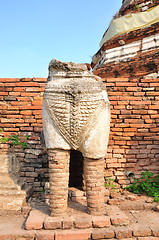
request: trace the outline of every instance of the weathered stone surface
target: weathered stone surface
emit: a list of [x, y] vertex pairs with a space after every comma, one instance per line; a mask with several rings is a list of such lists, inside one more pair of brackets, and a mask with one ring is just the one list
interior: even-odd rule
[[81, 151], [84, 156], [92, 158], [97, 158], [104, 157], [106, 152], [109, 134], [109, 124], [110, 120], [109, 113], [109, 103], [104, 85], [100, 82], [96, 80], [94, 75], [88, 71], [86, 65], [82, 64], [68, 63], [63, 63], [57, 60], [51, 60], [49, 67], [49, 75], [44, 95], [43, 112], [43, 121], [45, 141], [47, 148], [59, 148], [68, 150], [72, 148]]
[[1, 161], [0, 168], [0, 173], [5, 174], [3, 173], [7, 174], [8, 172], [8, 177], [10, 173], [11, 177], [12, 180], [17, 182], [19, 180], [18, 178], [20, 173], [21, 167], [21, 166], [20, 162], [19, 162], [14, 154], [4, 154], [2, 155], [1, 153], [0, 158], [0, 163]]
[[27, 192], [29, 192], [29, 188], [21, 190], [22, 183], [20, 182], [20, 178], [21, 164], [14, 154], [9, 154], [5, 153], [7, 154], [0, 154], [0, 210], [4, 210], [19, 211], [21, 210], [22, 206], [26, 201], [27, 196]]

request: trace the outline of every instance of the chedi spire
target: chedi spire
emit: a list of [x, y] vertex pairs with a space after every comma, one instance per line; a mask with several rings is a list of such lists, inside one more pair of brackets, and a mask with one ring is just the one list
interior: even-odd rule
[[[159, 59], [158, 55], [159, 43], [159, 5], [158, 0], [123, 0], [122, 5], [119, 11], [113, 18], [108, 28], [105, 32], [101, 40], [100, 44], [100, 48], [98, 52], [93, 56], [92, 61], [92, 67], [96, 70], [100, 68], [104, 68], [104, 77], [109, 76], [114, 76], [133, 75], [137, 73], [142, 74], [158, 73]], [[124, 63], [129, 61], [129, 69], [125, 68]], [[147, 66], [144, 66], [146, 62]], [[103, 76], [99, 74], [101, 77]]]

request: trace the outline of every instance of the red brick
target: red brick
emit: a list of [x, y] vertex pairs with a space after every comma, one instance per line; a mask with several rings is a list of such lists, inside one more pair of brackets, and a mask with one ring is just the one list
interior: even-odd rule
[[[13, 91], [16, 92], [25, 92], [25, 88], [21, 87], [14, 87]], [[14, 86], [15, 86], [15, 85], [14, 84]]]
[[26, 106], [27, 105], [28, 107], [28, 102], [18, 101], [12, 101], [10, 102], [12, 106]]
[[110, 218], [107, 216], [93, 216], [92, 223], [93, 227], [98, 228], [102, 228], [111, 226], [110, 225]]
[[[39, 113], [37, 112], [37, 114], [42, 114], [42, 111], [41, 111], [42, 107], [41, 106], [32, 106], [31, 105], [29, 106], [27, 105], [27, 106], [20, 106], [20, 108], [21, 110], [36, 110], [39, 111], [40, 108], [40, 112]], [[34, 113], [36, 115], [35, 113]], [[35, 112], [35, 111], [34, 112]]]
[[32, 101], [32, 105], [37, 105], [42, 106], [42, 100], [40, 101]]
[[13, 132], [19, 132], [19, 128], [14, 128], [16, 127], [12, 128], [13, 127], [9, 128], [3, 128], [4, 131]]
[[34, 127], [34, 131], [37, 132], [41, 132], [42, 130], [42, 126], [41, 128], [39, 127]]
[[56, 231], [55, 236], [55, 240], [89, 240], [90, 238], [91, 233], [90, 230], [78, 230], [74, 229], [76, 230], [66, 230]]
[[[6, 83], [4, 82], [16, 82], [20, 81], [20, 78], [0, 78], [0, 81]], [[16, 83], [14, 83], [14, 84], [15, 84]]]
[[39, 115], [40, 114], [41, 115], [42, 114], [42, 110], [33, 110], [33, 115]]
[[33, 87], [38, 87], [39, 85], [39, 83], [37, 82], [32, 82], [32, 78], [31, 81], [23, 82], [19, 82], [14, 85], [18, 86], [22, 87], [20, 86], [28, 87], [32, 86]]
[[149, 227], [142, 225], [137, 225], [139, 226], [135, 226], [133, 229], [133, 236], [138, 237], [142, 237], [151, 236], [151, 229]]
[[106, 229], [102, 228], [104, 229], [94, 229], [92, 232], [92, 238], [93, 240], [100, 239], [109, 239], [114, 238], [115, 235], [114, 230], [115, 229], [109, 229], [111, 228]]
[[47, 216], [43, 213], [37, 210], [32, 210], [29, 215], [26, 222], [25, 227], [28, 230], [38, 230], [43, 228], [43, 224], [46, 217]]
[[22, 96], [16, 98], [18, 99], [16, 100], [21, 101], [31, 101], [30, 98], [26, 97], [20, 97]]
[[120, 81], [122, 82], [116, 82], [115, 85], [117, 86], [130, 87], [131, 86], [132, 87], [136, 87], [137, 85], [137, 83], [128, 82], [124, 82]]
[[60, 218], [56, 217], [47, 217], [44, 222], [44, 228], [47, 230], [61, 229], [62, 225], [62, 218], [58, 217]]
[[127, 238], [125, 239], [130, 238], [132, 237], [132, 229], [128, 227], [119, 227], [115, 228], [115, 235], [117, 239]]
[[[109, 199], [108, 202], [109, 205], [117, 205], [121, 204], [122, 200], [120, 199]], [[119, 175], [118, 178], [119, 180]]]
[[159, 240], [159, 237], [154, 237], [148, 236], [150, 237], [139, 237], [136, 239], [141, 240]]
[[147, 100], [143, 101], [141, 100], [139, 101], [130, 101], [130, 105], [150, 105], [151, 103], [151, 101], [145, 101]]
[[20, 114], [25, 115], [32, 115], [32, 111], [28, 110], [24, 110], [26, 111], [20, 111]]
[[37, 80], [37, 82], [41, 82], [44, 83], [42, 82], [46, 83], [47, 79], [48, 78], [33, 78], [32, 80], [36, 82]]
[[133, 92], [141, 91], [143, 89], [140, 87], [127, 87], [127, 89], [125, 90]]
[[26, 87], [26, 92], [44, 92], [45, 88], [44, 90], [44, 87], [38, 87], [40, 88], [36, 87]]
[[13, 118], [7, 119], [8, 118], [3, 118], [2, 120], [1, 118], [1, 123], [22, 123], [25, 121], [22, 119], [17, 119]]
[[7, 118], [22, 118], [22, 116], [17, 114], [16, 115], [12, 114], [13, 115], [6, 115]]
[[109, 208], [109, 215], [110, 213], [111, 223], [114, 225], [120, 225], [118, 226], [128, 225], [129, 223], [129, 219], [125, 213], [116, 206], [113, 206]]
[[9, 95], [12, 96], [20, 96], [21, 94], [21, 92], [9, 92]]
[[151, 92], [147, 91], [149, 92], [146, 92], [146, 95], [155, 96], [159, 96], [159, 92], [155, 91]]
[[150, 227], [152, 231], [152, 235], [156, 237], [159, 237], [159, 230], [158, 226], [154, 226], [152, 227], [153, 226]]
[[149, 105], [149, 109], [157, 109], [158, 111], [158, 105]]
[[31, 231], [29, 232], [24, 233], [23, 231], [23, 233], [20, 231], [16, 231], [14, 234], [14, 232], [11, 234], [0, 234], [0, 240], [26, 240], [24, 239], [29, 240], [34, 240], [35, 238], [35, 233]]
[[85, 228], [89, 228], [92, 227], [92, 222], [90, 217], [79, 217], [75, 218], [74, 224], [75, 226], [75, 228], [80, 228], [78, 229], [83, 228], [81, 229]]
[[48, 231], [50, 230], [44, 231], [45, 230], [41, 231], [37, 231], [36, 236], [36, 240], [54, 240], [55, 238], [55, 232], [53, 231]]
[[62, 228], [65, 229], [71, 229], [74, 225], [74, 218], [73, 217], [69, 217], [68, 219], [68, 217], [64, 217], [62, 221]]
[[28, 96], [32, 97], [37, 96], [37, 93], [35, 92], [36, 93], [32, 92], [21, 92], [21, 96]]
[[14, 239], [14, 234], [0, 234], [0, 240], [14, 240], [15, 238]]
[[0, 95], [3, 96], [7, 96], [8, 94], [8, 92], [0, 92]]

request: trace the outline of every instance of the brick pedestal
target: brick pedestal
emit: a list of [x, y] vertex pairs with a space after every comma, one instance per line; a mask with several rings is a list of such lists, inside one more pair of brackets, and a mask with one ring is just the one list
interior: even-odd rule
[[68, 193], [69, 170], [69, 162], [70, 156], [69, 151], [61, 150], [56, 150], [50, 149], [48, 150], [49, 164], [49, 168], [50, 188], [50, 206], [51, 216], [58, 216], [65, 215], [67, 209]]
[[92, 215], [102, 215], [105, 213], [104, 194], [104, 160], [103, 158], [96, 160], [88, 158], [84, 158], [84, 176], [86, 184], [86, 193], [87, 199], [88, 213], [90, 213]]

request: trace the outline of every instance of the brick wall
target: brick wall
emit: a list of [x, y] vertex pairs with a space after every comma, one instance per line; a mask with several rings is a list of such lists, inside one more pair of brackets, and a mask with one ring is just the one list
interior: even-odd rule
[[136, 77], [132, 78], [102, 78], [107, 87], [111, 109], [111, 129], [108, 153], [106, 157], [106, 176], [110, 177], [115, 176], [119, 183], [123, 185], [130, 183], [129, 179], [127, 179], [126, 174], [128, 171], [132, 171], [138, 178], [142, 171], [150, 171], [155, 172], [159, 171], [159, 79], [145, 79], [142, 77]]
[[[109, 177], [115, 177], [119, 183], [124, 185], [130, 182], [127, 178], [125, 174], [127, 170], [132, 171], [137, 176], [141, 175], [141, 171], [148, 170], [155, 172], [159, 171], [159, 79], [145, 79], [139, 75], [134, 77], [120, 78], [102, 78], [107, 87], [111, 108], [111, 131], [108, 152], [106, 159], [106, 168], [105, 175]], [[0, 128], [3, 130], [0, 134], [3, 136], [8, 136], [11, 134], [17, 134], [22, 138], [26, 135], [30, 136], [26, 150], [19, 146], [12, 146], [6, 143], [0, 143], [1, 147], [0, 154], [13, 152], [22, 164], [22, 169], [21, 176], [27, 184], [34, 184], [36, 191], [40, 191], [46, 181], [48, 181], [48, 163], [47, 156], [45, 149], [40, 140], [42, 128], [41, 112], [42, 104], [42, 100], [46, 79], [42, 78], [26, 79], [12, 78], [10, 79], [0, 79], [0, 107], [1, 111]]]
[[44, 78], [32, 78], [34, 79], [26, 78], [21, 79], [17, 78], [4, 79], [0, 78], [0, 102], [1, 116], [0, 120], [1, 136], [7, 137], [13, 134], [19, 135], [22, 141], [25, 136], [29, 134], [29, 140], [27, 140], [28, 145], [26, 149], [24, 149], [20, 146], [12, 146], [11, 144], [3, 143], [0, 144], [0, 154], [9, 153], [15, 154], [21, 163], [22, 167], [21, 176], [26, 183], [30, 185], [34, 184], [36, 190], [41, 192], [41, 187], [44, 187], [44, 182], [48, 180], [48, 163], [47, 156], [42, 145], [40, 140], [42, 128], [42, 101], [43, 95], [46, 79]]

